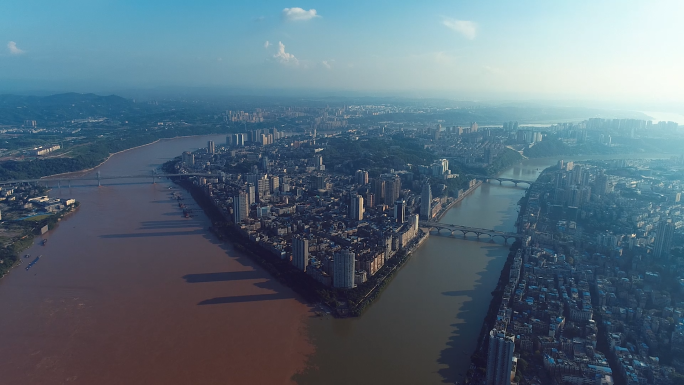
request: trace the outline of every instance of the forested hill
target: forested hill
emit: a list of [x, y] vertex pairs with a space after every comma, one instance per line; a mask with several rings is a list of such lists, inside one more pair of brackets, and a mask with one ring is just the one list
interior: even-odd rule
[[0, 124], [11, 125], [19, 125], [28, 120], [37, 120], [43, 125], [49, 122], [60, 122], [77, 119], [85, 119], [91, 117], [105, 117], [111, 119], [133, 116], [155, 112], [156, 106], [146, 103], [136, 103], [132, 100], [126, 99], [115, 95], [103, 96], [92, 94], [67, 93], [42, 97], [14, 95], [0, 95]]

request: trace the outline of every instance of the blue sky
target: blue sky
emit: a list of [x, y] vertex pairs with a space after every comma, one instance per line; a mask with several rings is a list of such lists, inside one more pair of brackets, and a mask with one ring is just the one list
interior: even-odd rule
[[398, 93], [466, 99], [521, 99], [532, 98], [639, 101], [684, 101], [684, 21], [684, 2], [676, 0], [536, 1], [529, 0], [507, 1], [438, 0], [434, 1], [204, 1], [4, 0], [0, 4], [0, 88], [59, 88], [65, 91], [166, 86], [210, 86], [267, 89], [271, 88]]

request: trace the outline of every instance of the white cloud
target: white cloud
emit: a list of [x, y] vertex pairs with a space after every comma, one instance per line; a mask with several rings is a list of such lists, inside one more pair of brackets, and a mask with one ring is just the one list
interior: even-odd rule
[[264, 48], [267, 48], [272, 44], [268, 41], [266, 41], [264, 44]]
[[283, 43], [279, 41], [278, 46], [278, 52], [272, 56], [282, 64], [298, 66], [299, 65], [299, 61], [293, 54], [285, 52], [285, 47]]
[[434, 53], [434, 59], [436, 63], [444, 65], [448, 65], [453, 63], [454, 61], [454, 57], [443, 51], [439, 51]]
[[317, 17], [321, 17], [315, 9], [305, 10], [301, 8], [297, 7], [291, 8], [286, 8], [282, 10], [282, 18], [287, 21], [304, 21], [312, 19]]
[[504, 72], [500, 68], [486, 65], [486, 66], [483, 67], [486, 71], [492, 74], [501, 74]]
[[11, 55], [20, 55], [25, 53], [25, 51], [18, 48], [16, 43], [13, 41], [9, 41], [7, 45], [8, 50]]
[[265, 18], [264, 16], [258, 16], [260, 17], [256, 17], [252, 20], [255, 22], [262, 22], [266, 19]]
[[332, 67], [332, 63], [335, 61], [333, 60], [325, 60], [321, 62], [324, 67], [328, 69], [331, 69]]
[[471, 21], [458, 20], [451, 18], [444, 17], [442, 21], [443, 25], [461, 34], [468, 39], [473, 40], [476, 36], [478, 27], [476, 23]]

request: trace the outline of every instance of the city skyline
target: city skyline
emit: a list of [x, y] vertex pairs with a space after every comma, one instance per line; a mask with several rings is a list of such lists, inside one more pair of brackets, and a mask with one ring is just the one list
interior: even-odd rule
[[0, 5], [0, 34], [4, 48], [0, 54], [2, 92], [41, 90], [92, 92], [107, 90], [162, 87], [227, 87], [254, 90], [353, 92], [461, 99], [535, 99], [608, 100], [624, 102], [682, 102], [684, 77], [678, 68], [684, 54], [674, 48], [684, 29], [676, 20], [684, 6], [672, 0], [655, 1], [546, 3], [537, 0], [514, 3], [488, 2], [437, 1], [424, 4], [349, 1], [343, 5], [320, 2], [299, 3], [268, 1], [257, 4], [208, 2], [190, 5], [175, 1], [138, 4], [134, 2], [72, 2], [58, 5], [42, 1], [29, 3], [10, 1]]

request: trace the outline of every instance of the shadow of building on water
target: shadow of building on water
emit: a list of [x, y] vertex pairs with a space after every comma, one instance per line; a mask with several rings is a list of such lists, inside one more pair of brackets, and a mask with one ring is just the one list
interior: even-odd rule
[[501, 255], [502, 248], [494, 246], [487, 249], [487, 257], [491, 258], [484, 269], [477, 274], [478, 278], [472, 290], [449, 291], [441, 293], [446, 296], [468, 298], [459, 308], [455, 318], [457, 322], [451, 325], [453, 331], [447, 343], [447, 347], [440, 352], [438, 363], [447, 367], [438, 371], [444, 383], [453, 384], [459, 383], [464, 377], [470, 365], [470, 358], [474, 351], [475, 346], [466, 345], [466, 340], [472, 339], [472, 335], [479, 335], [492, 297], [491, 293], [495, 288], [508, 253]]

